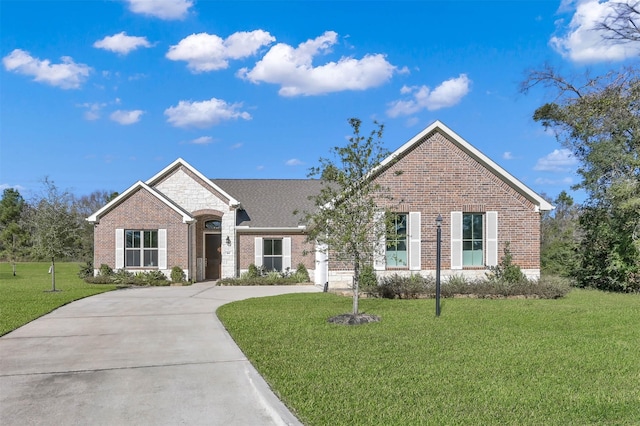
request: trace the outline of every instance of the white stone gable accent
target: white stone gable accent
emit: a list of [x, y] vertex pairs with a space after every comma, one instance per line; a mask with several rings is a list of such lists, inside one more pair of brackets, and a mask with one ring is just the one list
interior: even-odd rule
[[182, 170], [178, 170], [163, 181], [157, 184], [155, 188], [167, 197], [189, 212], [205, 209], [213, 209], [225, 212], [229, 212], [229, 207], [227, 202], [219, 198], [206, 188]]

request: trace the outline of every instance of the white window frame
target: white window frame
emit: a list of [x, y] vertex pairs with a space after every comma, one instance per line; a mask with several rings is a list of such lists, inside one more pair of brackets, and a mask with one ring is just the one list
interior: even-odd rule
[[[167, 229], [131, 229], [117, 228], [115, 234], [115, 269], [124, 269], [128, 268], [137, 269], [158, 269], [163, 270], [167, 268]], [[126, 231], [141, 232], [140, 239], [141, 243], [139, 248], [126, 248]], [[126, 265], [126, 256], [128, 250], [140, 250], [140, 265], [135, 266], [131, 265]], [[144, 266], [144, 250], [157, 250], [157, 265], [150, 266]], [[157, 247], [144, 247], [144, 232], [157, 232]]]
[[264, 260], [265, 256], [263, 252], [264, 240], [282, 240], [282, 254], [274, 257], [282, 257], [282, 271], [286, 271], [287, 269], [291, 269], [291, 237], [255, 237], [254, 244], [254, 264], [259, 267], [264, 266]]
[[[422, 255], [421, 246], [421, 212], [410, 212], [406, 213], [398, 213], [407, 215], [407, 234], [406, 238], [407, 254], [407, 265], [403, 267], [393, 267], [394, 269], [403, 268], [407, 268], [412, 271], [421, 271], [421, 259]], [[375, 226], [380, 228], [375, 228], [379, 233], [379, 239], [376, 243], [374, 254], [374, 270], [381, 271], [387, 269], [386, 260], [386, 236], [384, 232], [384, 212], [378, 212], [374, 217]]]
[[[498, 262], [498, 238], [499, 232], [498, 211], [486, 211], [483, 218], [484, 230], [483, 240], [484, 258], [484, 267], [496, 266]], [[451, 269], [455, 270], [479, 268], [477, 266], [463, 266], [463, 217], [464, 213], [460, 211], [452, 211], [451, 216]], [[467, 212], [471, 214], [476, 212]]]

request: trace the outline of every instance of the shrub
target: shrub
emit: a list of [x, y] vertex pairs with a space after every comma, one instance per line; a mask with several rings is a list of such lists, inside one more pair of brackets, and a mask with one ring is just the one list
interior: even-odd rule
[[248, 270], [246, 273], [247, 274], [247, 278], [256, 278], [260, 276], [261, 275], [260, 271], [256, 265], [252, 263], [252, 264], [249, 265]]
[[161, 271], [156, 270], [152, 271], [139, 272], [135, 275], [134, 280], [136, 284], [141, 284], [153, 286], [159, 286], [168, 285], [167, 277]]
[[182, 268], [178, 266], [174, 266], [171, 271], [171, 281], [175, 283], [180, 283], [184, 282], [186, 277], [184, 272]]
[[385, 298], [397, 298], [402, 299], [415, 298], [430, 293], [430, 283], [429, 279], [425, 278], [418, 274], [413, 274], [409, 276], [402, 276], [398, 274], [393, 275], [380, 278], [380, 283], [377, 287], [379, 296]]
[[310, 282], [310, 277], [307, 269], [303, 263], [299, 263], [297, 266], [296, 271], [294, 275], [296, 278], [297, 282]]
[[112, 284], [113, 282], [113, 277], [109, 276], [103, 276], [100, 275], [96, 276], [89, 276], [84, 278], [84, 282], [91, 284]]
[[362, 266], [359, 277], [359, 287], [366, 295], [376, 296], [378, 292], [378, 279], [375, 272], [373, 266], [369, 264], [366, 264]]
[[486, 275], [490, 281], [494, 281], [511, 284], [526, 282], [527, 278], [521, 270], [520, 267], [512, 262], [513, 257], [510, 251], [509, 242], [506, 242], [504, 250], [504, 254], [498, 265], [489, 267], [490, 272]]
[[113, 272], [111, 276], [112, 282], [120, 285], [135, 284], [135, 280], [134, 275], [130, 272], [123, 269], [120, 269], [115, 272]]
[[113, 275], [114, 273], [113, 269], [108, 265], [106, 264], [101, 264], [99, 270], [99, 275], [101, 276], [105, 276], [105, 277]]
[[94, 273], [93, 268], [93, 263], [92, 261], [88, 261], [83, 265], [79, 265], [79, 268], [78, 277], [86, 280], [86, 278], [93, 277]]
[[279, 272], [274, 270], [275, 271], [270, 271], [266, 273], [265, 277], [267, 281], [277, 281], [281, 278], [286, 278], [286, 275], [284, 275]]

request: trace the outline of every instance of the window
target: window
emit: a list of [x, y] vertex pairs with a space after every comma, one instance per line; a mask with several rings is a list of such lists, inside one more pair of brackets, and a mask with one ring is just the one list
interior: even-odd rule
[[471, 213], [465, 213], [463, 216], [462, 230], [463, 260], [463, 266], [484, 266], [483, 218], [483, 214]]
[[158, 230], [125, 230], [125, 267], [158, 267]]
[[393, 214], [389, 223], [390, 228], [388, 229], [386, 241], [386, 263], [387, 267], [407, 267], [407, 214]]
[[209, 220], [211, 221], [206, 221], [204, 225], [205, 229], [210, 230], [221, 230], [221, 221], [219, 220]]
[[277, 271], [282, 271], [283, 267], [283, 239], [267, 239], [266, 237], [263, 241], [263, 267], [268, 271], [276, 270]]

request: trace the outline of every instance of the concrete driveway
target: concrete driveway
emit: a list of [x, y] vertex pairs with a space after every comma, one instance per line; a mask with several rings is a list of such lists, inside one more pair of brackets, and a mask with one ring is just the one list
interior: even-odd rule
[[217, 287], [209, 282], [186, 287], [135, 288], [104, 293], [71, 303], [0, 338], [0, 425], [300, 425], [293, 414], [280, 402], [227, 333], [215, 315], [217, 307], [234, 300], [296, 292], [320, 292], [315, 286]]

